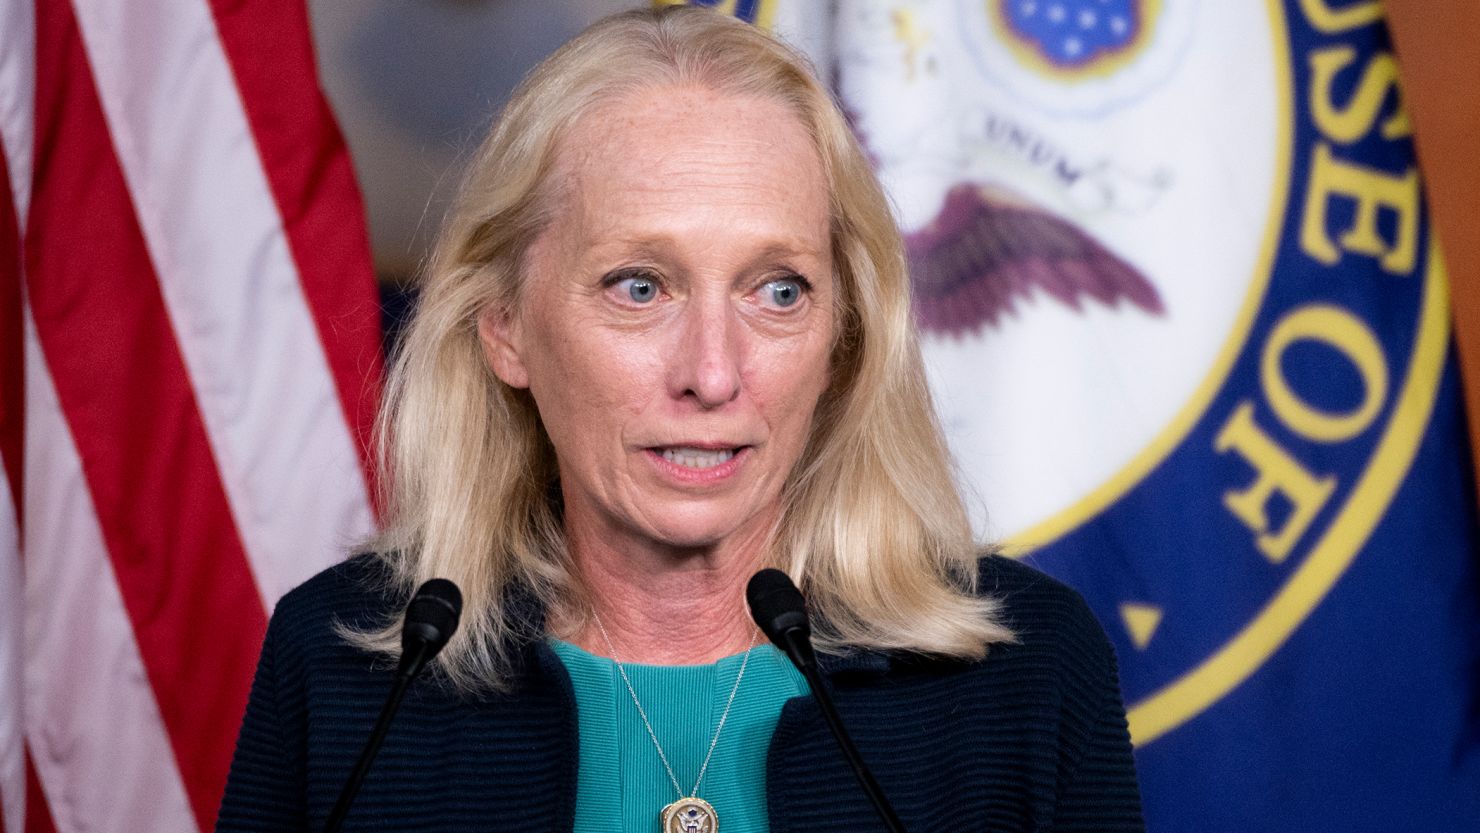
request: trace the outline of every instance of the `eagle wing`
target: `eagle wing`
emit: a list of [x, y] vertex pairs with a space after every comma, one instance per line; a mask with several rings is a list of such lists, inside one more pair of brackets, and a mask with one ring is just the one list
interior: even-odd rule
[[1151, 315], [1161, 315], [1165, 309], [1156, 288], [1137, 270], [1069, 222], [1030, 205], [1003, 199], [976, 184], [959, 184], [951, 189], [935, 219], [925, 228], [904, 236], [918, 321], [924, 330], [954, 334], [979, 331], [984, 326], [996, 327], [1003, 314], [1016, 314], [1016, 301], [1034, 296], [1036, 289], [1080, 312], [1085, 296], [1113, 308], [1122, 298]]

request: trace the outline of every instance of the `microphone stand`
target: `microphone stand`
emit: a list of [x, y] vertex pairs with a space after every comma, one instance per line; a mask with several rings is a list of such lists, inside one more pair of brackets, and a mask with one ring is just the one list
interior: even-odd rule
[[815, 652], [810, 640], [811, 628], [804, 598], [788, 576], [780, 570], [764, 569], [752, 576], [747, 586], [746, 597], [753, 619], [770, 640], [784, 651], [806, 680], [829, 728], [864, 791], [884, 822], [889, 833], [905, 833], [904, 826], [876, 780], [866, 765], [843, 724], [817, 667]]
[[[415, 674], [397, 673], [390, 693], [382, 708], [372, 731], [328, 818], [324, 833], [339, 833], [345, 818], [379, 750], [406, 691]], [[417, 662], [417, 670], [423, 663]]]
[[419, 588], [406, 608], [402, 636], [402, 653], [395, 675], [393, 685], [367, 741], [327, 820], [324, 833], [338, 833], [383, 742], [392, 721], [410, 684], [421, 672], [426, 665], [446, 644], [458, 627], [463, 598], [456, 585], [447, 579], [429, 580]]
[[786, 632], [786, 652], [806, 679], [827, 725], [848, 762], [861, 787], [876, 809], [890, 833], [906, 833], [903, 824], [875, 778], [866, 765], [846, 729], [825, 687], [823, 680], [815, 662], [802, 662], [792, 644], [797, 636], [801, 636], [799, 630], [794, 629]]

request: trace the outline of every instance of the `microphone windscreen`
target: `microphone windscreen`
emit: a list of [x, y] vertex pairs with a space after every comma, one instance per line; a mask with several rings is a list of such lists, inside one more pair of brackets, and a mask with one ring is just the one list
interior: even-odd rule
[[413, 643], [425, 643], [435, 653], [445, 646], [458, 627], [462, 605], [462, 596], [460, 590], [452, 581], [441, 578], [434, 578], [423, 584], [416, 592], [406, 609], [402, 639], [403, 651], [408, 649]]
[[753, 617], [757, 624], [772, 642], [785, 647], [783, 635], [788, 631], [800, 628], [803, 636], [810, 636], [810, 629], [805, 601], [800, 592], [787, 574], [774, 568], [767, 568], [756, 573], [748, 582], [746, 596]]

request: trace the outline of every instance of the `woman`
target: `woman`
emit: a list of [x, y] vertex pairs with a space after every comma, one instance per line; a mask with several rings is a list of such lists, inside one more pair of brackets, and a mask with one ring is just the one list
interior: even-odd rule
[[392, 373], [382, 423], [391, 519], [377, 550], [318, 576], [280, 602], [268, 631], [218, 830], [320, 829], [385, 696], [399, 627], [395, 614], [419, 581], [445, 575], [464, 589], [463, 628], [408, 697], [346, 823], [346, 829], [716, 830], [858, 830], [878, 825], [794, 671], [759, 641], [742, 598], [746, 579], [765, 565], [785, 568], [807, 593], [839, 710], [909, 829], [1140, 830], [1139, 805], [1111, 648], [1081, 600], [1065, 587], [1012, 561], [978, 556], [929, 400], [913, 334], [900, 240], [868, 163], [827, 94], [794, 53], [749, 26], [697, 9], [629, 13], [598, 23], [541, 64], [516, 93], [480, 151], [427, 274], [420, 305]]

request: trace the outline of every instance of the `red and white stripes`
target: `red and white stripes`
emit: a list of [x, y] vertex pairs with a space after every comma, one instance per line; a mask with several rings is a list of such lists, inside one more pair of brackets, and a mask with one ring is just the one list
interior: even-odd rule
[[15, 601], [21, 597], [20, 530], [24, 405], [24, 361], [20, 239], [4, 142], [0, 140], [0, 468], [0, 562], [0, 598], [9, 602], [0, 606], [0, 704], [17, 704], [10, 707], [0, 706], [0, 831], [19, 831], [24, 817], [24, 795], [26, 778], [22, 700], [22, 606]]
[[[0, 0], [0, 130], [7, 156], [19, 244], [13, 293], [5, 294], [0, 356], [14, 343], [24, 373], [0, 376], [0, 446], [21, 510], [10, 550], [0, 525], [0, 594], [24, 603], [0, 616], [0, 691], [0, 818], [7, 833], [25, 829], [89, 830], [210, 830], [268, 611], [280, 594], [336, 559], [372, 526], [363, 443], [378, 392], [379, 315], [361, 209], [346, 153], [317, 84], [303, 0], [39, 0]], [[46, 806], [24, 806], [25, 774], [20, 725]], [[11, 402], [22, 408], [24, 441], [7, 443]]]

